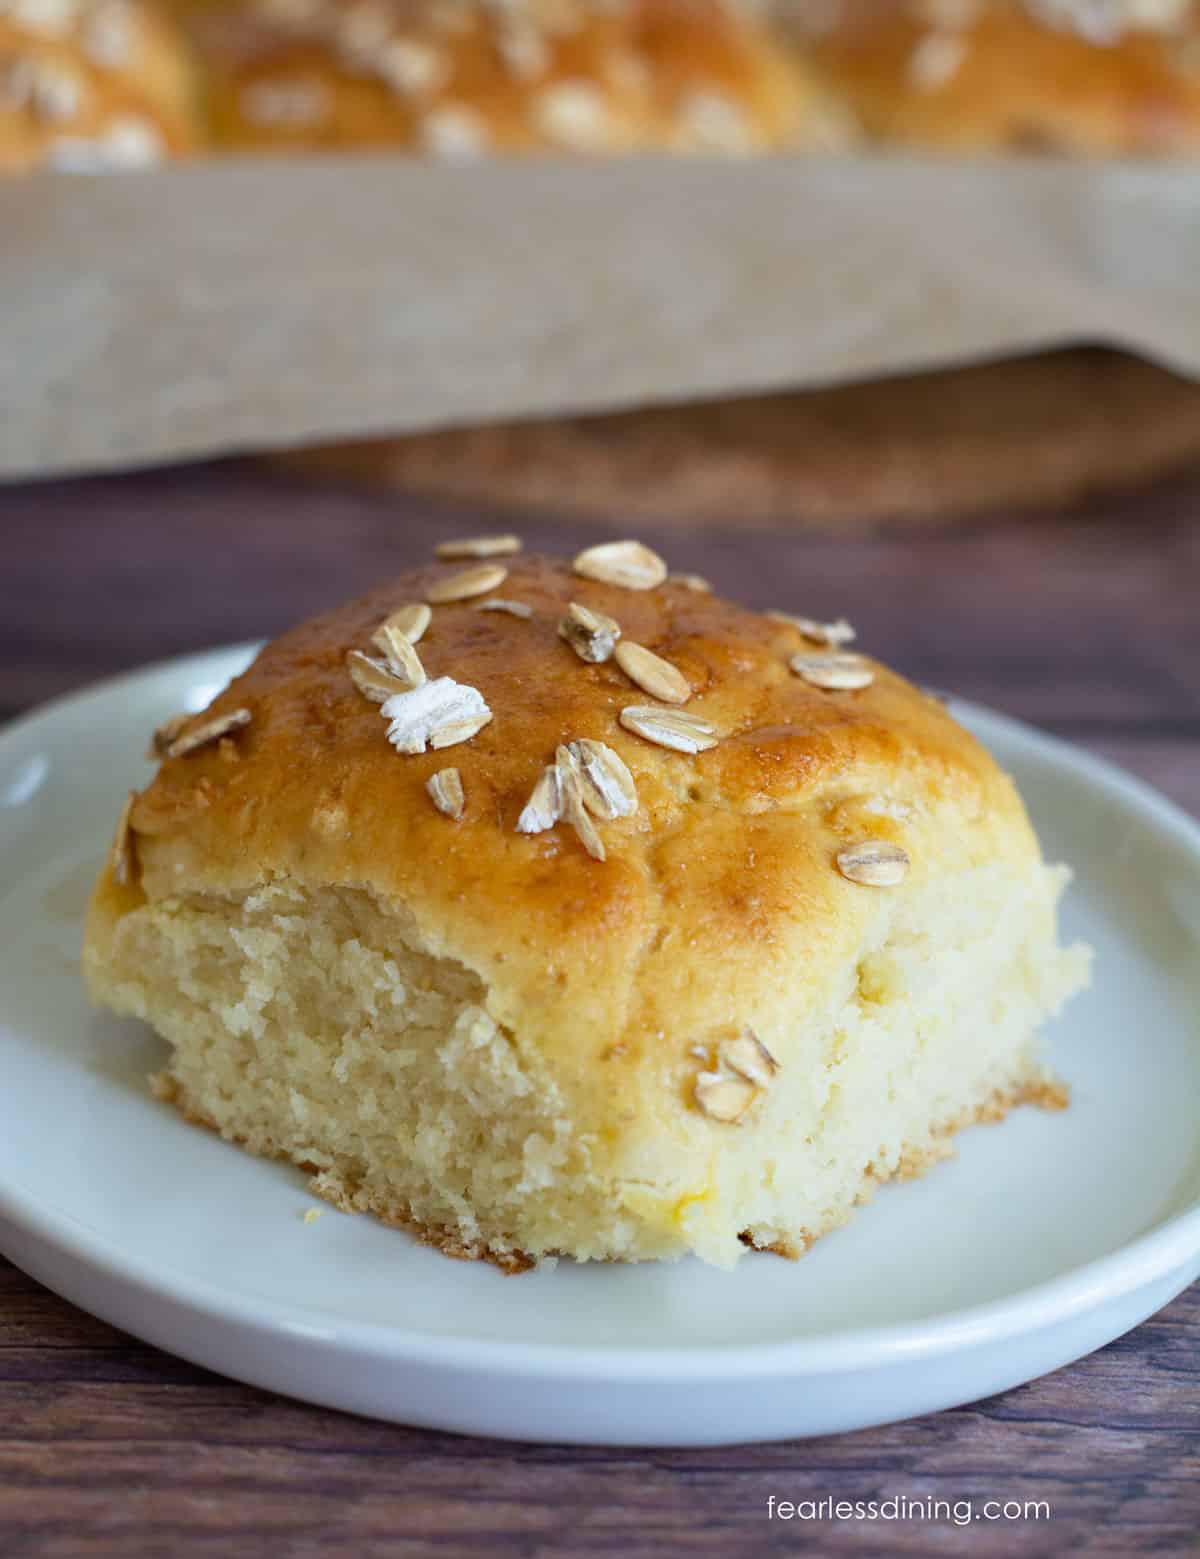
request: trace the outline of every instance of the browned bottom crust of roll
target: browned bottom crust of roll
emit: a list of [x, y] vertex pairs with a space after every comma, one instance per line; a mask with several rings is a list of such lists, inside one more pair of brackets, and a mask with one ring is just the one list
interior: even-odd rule
[[[868, 1165], [855, 1206], [866, 1205], [886, 1182], [914, 1180], [954, 1155], [954, 1136], [972, 1125], [1001, 1123], [1014, 1108], [1026, 1105], [1057, 1111], [1069, 1106], [1069, 1089], [1058, 1080], [1041, 1073], [1008, 1092], [996, 1091], [976, 1109], [965, 1111], [933, 1130], [925, 1142], [904, 1147], [896, 1171], [879, 1173]], [[417, 1220], [405, 1206], [376, 1199], [364, 1192], [331, 1184], [316, 1166], [306, 1163], [295, 1166], [309, 1175], [308, 1189], [343, 1213], [372, 1215], [384, 1224], [410, 1234], [422, 1244], [458, 1261], [486, 1261], [508, 1275], [517, 1275], [536, 1268], [539, 1259], [520, 1250], [497, 1250], [464, 1241], [454, 1230]], [[242, 1147], [244, 1140], [221, 1131], [211, 1118], [188, 1102], [184, 1088], [166, 1071], [151, 1077], [151, 1088], [157, 1097], [173, 1106], [189, 1123], [213, 1131]], [[753, 1250], [797, 1261], [819, 1237], [850, 1221], [849, 1210], [835, 1222], [794, 1240], [758, 1244], [748, 1230], [740, 1234], [741, 1243]]]

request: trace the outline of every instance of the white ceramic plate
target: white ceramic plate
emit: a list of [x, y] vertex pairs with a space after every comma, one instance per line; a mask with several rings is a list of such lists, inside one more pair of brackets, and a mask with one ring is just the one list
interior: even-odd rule
[[991, 1394], [1055, 1368], [1118, 1336], [1167, 1302], [1200, 1272], [1200, 829], [1169, 804], [1108, 765], [977, 708], [958, 711], [1016, 776], [1050, 856], [1073, 863], [1079, 876], [1066, 904], [1066, 932], [1096, 945], [1096, 981], [1047, 1035], [1053, 1064], [1074, 1088], [1065, 1116], [1023, 1109], [1003, 1125], [966, 1133], [957, 1159], [916, 1182], [890, 1188], [796, 1264], [761, 1255], [729, 1275], [692, 1261], [660, 1266], [559, 1266], [516, 1278], [449, 1260], [378, 1224], [325, 1209], [317, 1222], [302, 1219], [313, 1202], [298, 1171], [254, 1160], [153, 1101], [143, 1079], [161, 1060], [161, 1043], [143, 1026], [88, 1012], [77, 971], [82, 909], [125, 790], [149, 777], [140, 755], [151, 727], [181, 708], [200, 708], [249, 658], [244, 647], [156, 666], [62, 701], [0, 733], [0, 1250], [52, 1289], [130, 1332], [214, 1370], [308, 1400], [407, 1423], [517, 1438], [621, 1444], [704, 1444], [827, 1433], [910, 1416]]

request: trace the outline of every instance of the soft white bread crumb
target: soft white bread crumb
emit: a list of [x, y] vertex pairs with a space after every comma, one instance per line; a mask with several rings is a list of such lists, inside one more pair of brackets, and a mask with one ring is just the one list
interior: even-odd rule
[[843, 1221], [880, 1181], [918, 1171], [950, 1150], [947, 1131], [1027, 1099], [1053, 1100], [1055, 1088], [1033, 1051], [1035, 1030], [1086, 978], [1086, 951], [1058, 949], [1053, 936], [1054, 903], [1068, 874], [1043, 867], [1024, 879], [997, 865], [941, 879], [904, 901], [882, 895], [859, 957], [837, 972], [820, 1013], [797, 1012], [783, 987], [769, 1049], [787, 1058], [752, 1129], [725, 1128], [716, 1153], [703, 1143], [649, 1137], [616, 1158], [595, 1135], [580, 1134], [551, 1075], [488, 1015], [488, 993], [476, 975], [396, 934], [399, 917], [361, 892], [269, 887], [236, 902], [164, 900], [124, 916], [93, 980], [116, 1010], [147, 1019], [173, 1044], [173, 1056], [158, 1085], [189, 1114], [260, 1154], [283, 1157], [310, 1169], [313, 1189], [340, 1206], [419, 1225], [453, 1248], [514, 1258], [567, 1250], [578, 1257], [632, 1260], [695, 1253], [730, 1266], [744, 1249], [739, 1236], [792, 1253]]

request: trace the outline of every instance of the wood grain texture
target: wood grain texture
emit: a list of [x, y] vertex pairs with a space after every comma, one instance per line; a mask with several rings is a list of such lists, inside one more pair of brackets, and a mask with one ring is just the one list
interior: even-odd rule
[[1077, 348], [832, 387], [630, 410], [595, 416], [546, 418], [322, 445], [267, 457], [282, 467], [338, 481], [472, 502], [482, 496], [520, 508], [591, 517], [622, 508], [640, 524], [725, 522], [731, 513], [760, 528], [861, 523], [864, 519], [961, 522], [964, 516], [1015, 505], [1056, 508], [1117, 488], [1142, 488], [1150, 479], [1186, 470], [1200, 476], [1200, 386], [1127, 354], [1095, 348]]
[[[376, 1424], [272, 1397], [172, 1359], [73, 1309], [0, 1260], [0, 1555], [5, 1559], [270, 1555], [272, 1559], [474, 1554], [746, 1555], [784, 1553], [1023, 1555], [1193, 1553], [1200, 1528], [1200, 1288], [1095, 1356], [1001, 1397], [925, 1419], [837, 1438], [764, 1447], [664, 1452], [512, 1446]], [[868, 647], [915, 677], [1038, 722], [1146, 776], [1194, 813], [1200, 806], [1200, 487], [1182, 481], [1140, 497], [1099, 502], [1060, 522], [1011, 515], [934, 530], [919, 526], [845, 536], [742, 533], [733, 517], [694, 535], [633, 530], [750, 603], [854, 618]], [[0, 717], [149, 659], [272, 632], [424, 555], [436, 539], [489, 528], [480, 511], [317, 489], [235, 465], [0, 491]], [[768, 1522], [768, 1495], [783, 1499], [1049, 1500], [1051, 1522]], [[610, 525], [554, 526], [542, 518], [522, 528], [528, 544], [560, 551], [632, 529], [614, 515]]]

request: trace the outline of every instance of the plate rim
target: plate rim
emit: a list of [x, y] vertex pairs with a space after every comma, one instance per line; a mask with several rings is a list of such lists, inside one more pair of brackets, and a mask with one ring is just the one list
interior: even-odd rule
[[[0, 1182], [0, 1220], [25, 1240], [89, 1268], [95, 1275], [187, 1312], [204, 1323], [233, 1324], [264, 1337], [303, 1336], [346, 1355], [366, 1353], [395, 1365], [412, 1364], [475, 1371], [510, 1380], [651, 1383], [818, 1377], [909, 1363], [1044, 1331], [1179, 1272], [1200, 1255], [1200, 1200], [1106, 1254], [1008, 1296], [910, 1321], [759, 1342], [640, 1346], [515, 1341], [439, 1334], [376, 1321], [348, 1320], [316, 1306], [233, 1293], [213, 1282], [148, 1261], [82, 1226], [70, 1213], [40, 1204], [35, 1192]], [[1069, 770], [1174, 838], [1200, 881], [1200, 823], [1155, 788], [1111, 762], [1028, 723], [968, 700], [952, 698], [949, 707], [987, 746], [991, 732]], [[250, 641], [172, 656], [121, 672], [68, 692], [0, 726], [0, 752], [43, 722], [55, 722], [102, 693], [191, 666], [199, 678], [205, 663], [253, 656], [263, 641]]]

